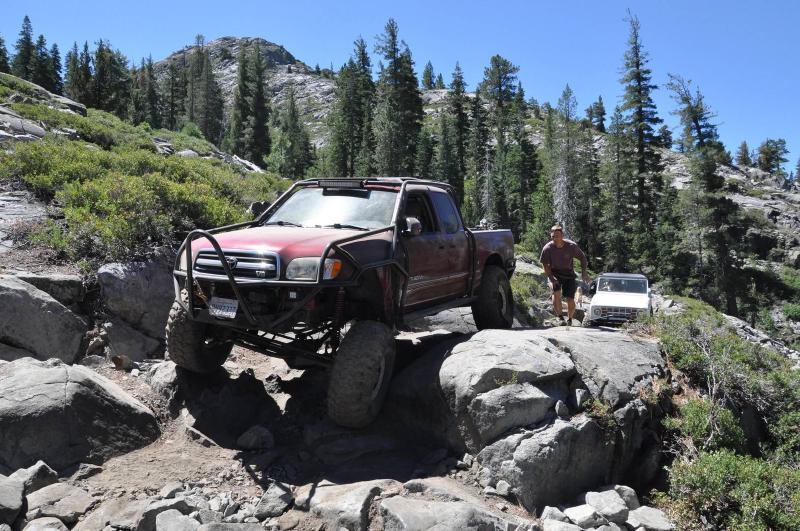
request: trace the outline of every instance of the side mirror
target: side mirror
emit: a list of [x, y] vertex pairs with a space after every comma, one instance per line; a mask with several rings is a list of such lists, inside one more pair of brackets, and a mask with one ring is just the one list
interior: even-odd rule
[[421, 223], [418, 218], [412, 217], [406, 217], [406, 228], [403, 232], [404, 235], [413, 237], [414, 236], [418, 236], [422, 231], [422, 227]]
[[594, 295], [596, 293], [597, 287], [597, 283], [596, 281], [592, 281], [589, 285], [589, 293], [590, 295]]

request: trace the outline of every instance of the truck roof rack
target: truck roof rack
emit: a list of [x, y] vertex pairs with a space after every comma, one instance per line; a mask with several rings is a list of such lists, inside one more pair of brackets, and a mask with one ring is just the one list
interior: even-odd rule
[[401, 185], [407, 182], [417, 184], [430, 185], [448, 189], [452, 189], [451, 185], [444, 182], [416, 177], [369, 177], [365, 178], [353, 177], [339, 177], [337, 178], [309, 179], [300, 181], [296, 184], [305, 185], [316, 185], [324, 187], [353, 188], [359, 188], [369, 184], [392, 184]]

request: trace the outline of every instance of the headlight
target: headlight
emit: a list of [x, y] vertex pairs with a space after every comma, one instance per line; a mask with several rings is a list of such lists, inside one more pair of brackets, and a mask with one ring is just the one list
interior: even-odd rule
[[[287, 267], [286, 276], [287, 280], [305, 280], [312, 281], [317, 279], [320, 257], [303, 257], [292, 260]], [[341, 261], [337, 259], [326, 259], [324, 264], [323, 279], [333, 279], [337, 277], [341, 270]]]
[[592, 310], [592, 315], [595, 317], [599, 317], [601, 314], [601, 307], [593, 307]]

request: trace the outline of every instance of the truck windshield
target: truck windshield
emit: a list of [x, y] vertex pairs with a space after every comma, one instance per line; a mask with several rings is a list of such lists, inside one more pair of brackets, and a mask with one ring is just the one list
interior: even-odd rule
[[597, 290], [600, 292], [616, 292], [639, 293], [647, 293], [647, 285], [646, 280], [642, 279], [605, 278], [599, 278]]
[[397, 191], [362, 189], [345, 189], [302, 188], [291, 196], [266, 220], [266, 224], [289, 225], [309, 227], [361, 228], [370, 230], [385, 227], [392, 223], [392, 216], [397, 196]]

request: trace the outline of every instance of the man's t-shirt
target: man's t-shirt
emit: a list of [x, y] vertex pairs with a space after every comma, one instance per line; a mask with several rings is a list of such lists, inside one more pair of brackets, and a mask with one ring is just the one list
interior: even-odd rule
[[543, 248], [540, 259], [543, 265], [549, 265], [554, 273], [570, 276], [574, 276], [573, 258], [578, 258], [581, 262], [582, 266], [585, 267], [587, 259], [577, 244], [573, 241], [565, 239], [563, 241], [564, 245], [560, 248], [555, 245], [552, 241], [548, 242]]

